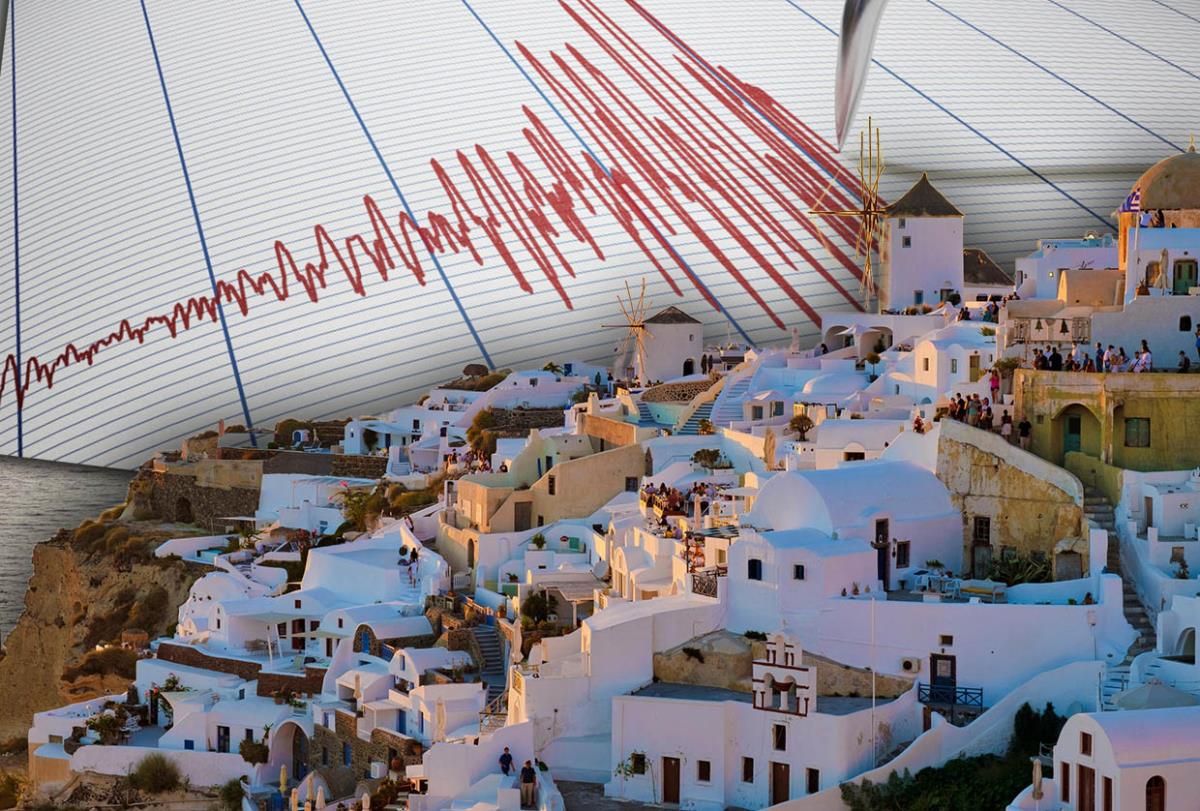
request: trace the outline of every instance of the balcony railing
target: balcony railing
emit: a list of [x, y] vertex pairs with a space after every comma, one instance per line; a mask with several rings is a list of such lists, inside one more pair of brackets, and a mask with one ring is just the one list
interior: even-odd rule
[[954, 685], [941, 685], [922, 683], [918, 684], [918, 699], [920, 703], [954, 709], [983, 709], [983, 689], [976, 687], [966, 687]]

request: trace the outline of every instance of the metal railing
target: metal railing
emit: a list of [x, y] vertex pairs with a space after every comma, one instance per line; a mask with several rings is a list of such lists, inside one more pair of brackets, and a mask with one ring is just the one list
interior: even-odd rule
[[976, 687], [965, 687], [954, 685], [941, 685], [921, 683], [918, 686], [918, 702], [925, 704], [944, 706], [952, 708], [977, 709], [983, 710], [983, 689]]

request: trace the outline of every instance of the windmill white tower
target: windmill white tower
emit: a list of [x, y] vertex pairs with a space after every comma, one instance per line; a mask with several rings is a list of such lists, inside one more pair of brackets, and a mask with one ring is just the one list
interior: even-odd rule
[[639, 386], [649, 382], [644, 379], [646, 372], [646, 353], [645, 342], [648, 336], [645, 318], [649, 303], [646, 299], [646, 284], [644, 278], [641, 282], [640, 293], [635, 300], [628, 282], [625, 283], [626, 295], [624, 299], [618, 294], [618, 303], [626, 320], [625, 324], [601, 325], [606, 328], [626, 328], [626, 334], [615, 351], [616, 359], [613, 376], [618, 379], [630, 379], [637, 377]]

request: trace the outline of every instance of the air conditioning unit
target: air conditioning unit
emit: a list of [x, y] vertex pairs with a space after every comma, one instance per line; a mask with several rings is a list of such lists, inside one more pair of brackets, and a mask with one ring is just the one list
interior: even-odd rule
[[913, 674], [917, 673], [921, 670], [922, 660], [917, 657], [903, 657], [901, 660], [901, 672], [907, 674]]
[[387, 764], [377, 761], [373, 761], [370, 765], [370, 775], [372, 779], [379, 779], [387, 776]]

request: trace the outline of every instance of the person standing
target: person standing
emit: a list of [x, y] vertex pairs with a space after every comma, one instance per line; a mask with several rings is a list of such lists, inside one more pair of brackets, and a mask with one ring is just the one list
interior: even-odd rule
[[1024, 450], [1029, 450], [1031, 439], [1031, 430], [1032, 426], [1027, 417], [1023, 417], [1021, 421], [1018, 425], [1018, 435], [1020, 447]]
[[1000, 376], [999, 372], [994, 366], [989, 375], [989, 386], [991, 393], [991, 398], [992, 402], [999, 402]]
[[506, 776], [512, 772], [513, 766], [513, 758], [508, 747], [504, 747], [503, 753], [499, 758], [499, 763], [502, 773]]
[[530, 760], [526, 760], [524, 765], [520, 772], [519, 778], [520, 782], [520, 795], [522, 808], [532, 808], [536, 807], [536, 796], [537, 774]]

